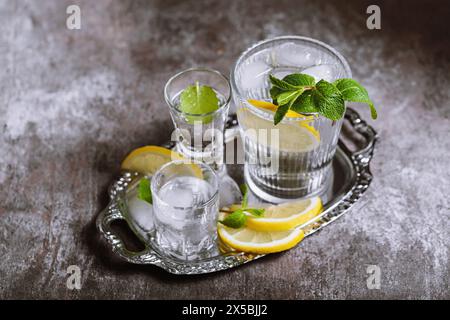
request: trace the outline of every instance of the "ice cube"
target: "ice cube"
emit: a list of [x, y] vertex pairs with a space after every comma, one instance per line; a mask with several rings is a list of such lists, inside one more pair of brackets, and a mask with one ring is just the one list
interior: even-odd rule
[[293, 43], [286, 43], [277, 47], [272, 50], [271, 58], [271, 62], [272, 66], [277, 67], [299, 67], [304, 68], [320, 64], [321, 62], [321, 56], [319, 51], [313, 48], [305, 48], [304, 46]]
[[298, 73], [301, 71], [296, 69], [291, 68], [287, 70], [285, 69], [275, 69], [272, 71], [272, 75], [280, 79], [282, 79], [286, 76], [293, 73]]
[[225, 172], [220, 176], [219, 195], [219, 206], [220, 208], [232, 205], [240, 202], [242, 196], [239, 187], [235, 181]]
[[307, 74], [314, 77], [316, 81], [322, 80], [328, 81], [330, 82], [334, 80], [335, 76], [335, 70], [333, 65], [324, 64], [302, 70], [302, 73]]
[[212, 186], [206, 181], [195, 177], [181, 176], [173, 179], [167, 183], [160, 189], [159, 194], [160, 199], [174, 207], [185, 208], [202, 204], [209, 200], [212, 195]]
[[265, 50], [252, 57], [245, 62], [241, 67], [240, 73], [241, 79], [241, 85], [244, 90], [259, 89], [264, 88], [267, 84], [267, 78], [271, 68], [268, 63], [270, 59], [269, 55], [269, 51]]
[[162, 201], [170, 204], [175, 207], [191, 207], [193, 204], [193, 191], [186, 187], [186, 186], [179, 183], [174, 178], [174, 181], [167, 184], [161, 188], [159, 195]]
[[153, 210], [152, 206], [146, 202], [139, 199], [135, 195], [129, 198], [128, 205], [129, 213], [131, 217], [142, 229], [146, 231], [150, 231], [153, 227]]

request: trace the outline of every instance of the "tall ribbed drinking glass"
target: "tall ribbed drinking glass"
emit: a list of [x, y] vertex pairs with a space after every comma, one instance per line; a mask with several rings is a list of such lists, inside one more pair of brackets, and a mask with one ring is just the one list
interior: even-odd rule
[[331, 82], [339, 78], [351, 78], [351, 72], [347, 62], [335, 49], [317, 40], [295, 36], [284, 36], [260, 42], [246, 50], [238, 59], [232, 71], [231, 80], [233, 91], [233, 97], [237, 112], [245, 154], [245, 178], [251, 189], [257, 196], [271, 202], [280, 202], [289, 199], [308, 197], [319, 193], [326, 185], [343, 120], [333, 121], [316, 114], [309, 114], [301, 116], [297, 114], [289, 114], [276, 127], [273, 123], [274, 112], [255, 104], [252, 100], [271, 102], [269, 74], [281, 78], [290, 73], [305, 73], [315, 77], [316, 81], [322, 79]]

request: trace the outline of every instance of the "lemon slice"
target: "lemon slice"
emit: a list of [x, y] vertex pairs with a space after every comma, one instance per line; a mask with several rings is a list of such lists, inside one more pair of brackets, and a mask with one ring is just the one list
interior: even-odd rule
[[[279, 106], [276, 105], [270, 102], [262, 100], [248, 99], [247, 101], [254, 106], [260, 109], [262, 109], [275, 113], [277, 110]], [[311, 122], [313, 119], [314, 121], [314, 116], [309, 116], [302, 114], [296, 112], [292, 110], [288, 110], [288, 111], [285, 116], [285, 117], [290, 118], [304, 118], [301, 120], [299, 120], [299, 124]]]
[[[146, 146], [133, 150], [124, 160], [121, 165], [122, 170], [134, 171], [150, 175], [154, 174], [161, 166], [173, 160], [187, 160], [180, 154], [172, 150], [166, 148], [150, 145], [152, 146]], [[199, 178], [203, 178], [201, 168], [194, 164], [188, 164], [187, 165], [193, 175]]]
[[[258, 108], [267, 110], [275, 113], [278, 108], [278, 106], [270, 102], [265, 101], [261, 100], [249, 99], [247, 101], [254, 106]], [[289, 118], [292, 118], [303, 117], [307, 120], [312, 120], [315, 118], [312, 116], [307, 116], [303, 115], [289, 109], [285, 116]]]
[[[314, 121], [314, 116], [307, 116], [296, 112], [291, 110], [288, 110], [285, 117], [290, 118], [294, 118], [303, 117], [304, 119], [298, 121], [298, 125], [299, 125], [310, 131], [313, 135], [315, 135], [318, 140], [320, 140], [320, 134], [314, 127], [309, 124], [313, 119]], [[263, 109], [272, 113], [276, 112], [278, 108], [278, 106], [272, 103], [266, 101], [260, 100], [248, 99], [247, 101], [254, 106], [258, 108]]]
[[304, 237], [304, 233], [302, 229], [295, 229], [287, 231], [279, 231], [271, 232], [257, 231], [247, 228], [234, 229], [218, 224], [218, 233], [221, 240], [230, 247], [240, 251], [262, 254], [273, 253], [287, 250], [298, 244]]
[[[257, 231], [283, 231], [293, 229], [309, 221], [320, 213], [321, 213], [323, 208], [321, 199], [318, 197], [313, 197], [313, 198], [283, 203], [284, 204], [267, 206], [266, 205], [263, 217], [255, 217], [249, 214], [247, 221], [247, 227]], [[239, 209], [240, 205], [234, 205], [229, 208], [233, 211]], [[250, 207], [254, 207], [251, 204]]]
[[[318, 147], [320, 143], [320, 136], [319, 132], [305, 121], [283, 122], [274, 125], [272, 119], [265, 119], [255, 114], [247, 108], [240, 108], [237, 113], [240, 124], [244, 130], [244, 135], [254, 141], [261, 144], [284, 151], [293, 152], [306, 152], [311, 151]], [[258, 138], [260, 130], [267, 130], [267, 138]], [[279, 138], [272, 142], [272, 138], [277, 138], [277, 135], [272, 136], [272, 130], [278, 130], [278, 136]], [[252, 132], [247, 129], [253, 129]]]
[[314, 127], [307, 123], [303, 121], [299, 123], [299, 125], [309, 131], [310, 131], [310, 133], [314, 135], [315, 138], [319, 141], [320, 141], [320, 132], [314, 128]]

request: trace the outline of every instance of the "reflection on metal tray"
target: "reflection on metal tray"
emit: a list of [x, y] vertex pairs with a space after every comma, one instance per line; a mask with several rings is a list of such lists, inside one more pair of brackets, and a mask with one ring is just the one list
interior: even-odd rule
[[[158, 266], [173, 274], [200, 274], [214, 272], [235, 267], [254, 260], [263, 256], [249, 253], [237, 252], [220, 244], [211, 258], [195, 261], [182, 261], [167, 257], [151, 246], [149, 239], [152, 231], [152, 221], [137, 214], [139, 206], [148, 205], [136, 200], [136, 185], [140, 178], [140, 174], [127, 172], [123, 174], [118, 180], [113, 183], [109, 191], [110, 203], [99, 215], [97, 219], [97, 228], [110, 244], [113, 252], [126, 261], [136, 264], [150, 264]], [[377, 138], [376, 132], [353, 110], [348, 108], [346, 113], [347, 127], [351, 135], [356, 133], [364, 140], [364, 146], [357, 151], [353, 152], [348, 149], [341, 138], [333, 162], [333, 170], [329, 187], [322, 196], [324, 211], [312, 220], [300, 227], [304, 228], [306, 237], [331, 223], [348, 211], [361, 197], [369, 186], [372, 179], [372, 175], [369, 167]], [[134, 252], [127, 249], [123, 240], [111, 229], [111, 223], [117, 220], [125, 220], [130, 228], [145, 246], [144, 251]], [[226, 130], [225, 139], [229, 141], [236, 136], [237, 120], [235, 115], [229, 117]], [[241, 184], [243, 177], [243, 165], [228, 165], [227, 170], [231, 177]], [[165, 147], [174, 147], [170, 143]], [[149, 204], [147, 209], [151, 210]]]

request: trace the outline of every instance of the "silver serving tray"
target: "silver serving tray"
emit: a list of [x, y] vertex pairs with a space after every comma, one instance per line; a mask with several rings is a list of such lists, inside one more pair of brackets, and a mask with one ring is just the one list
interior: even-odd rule
[[[109, 190], [110, 201], [108, 205], [98, 216], [96, 224], [99, 231], [109, 243], [113, 252], [125, 261], [135, 264], [149, 264], [158, 266], [171, 273], [181, 275], [210, 273], [235, 267], [249, 262], [264, 256], [234, 251], [219, 242], [217, 254], [211, 258], [195, 261], [183, 261], [165, 256], [152, 247], [149, 240], [152, 232], [152, 222], [144, 223], [130, 213], [129, 205], [136, 193], [135, 188], [141, 177], [138, 173], [126, 172], [112, 184]], [[323, 194], [324, 211], [312, 220], [299, 227], [304, 229], [306, 237], [331, 223], [348, 211], [361, 197], [370, 185], [372, 178], [369, 165], [373, 154], [377, 136], [375, 130], [360, 118], [359, 114], [348, 107], [345, 117], [347, 121], [343, 128], [336, 154], [334, 158], [330, 184]], [[124, 240], [112, 229], [111, 224], [118, 220], [125, 220], [128, 226], [144, 246], [144, 250], [137, 252], [127, 249]], [[232, 114], [227, 122], [225, 140], [234, 139], [236, 135], [237, 121], [236, 116]], [[227, 167], [230, 176], [240, 183], [243, 178], [243, 165], [232, 165]], [[356, 141], [363, 145], [356, 151], [352, 151], [346, 146], [351, 142]], [[173, 148], [173, 143], [167, 143], [166, 147]]]

